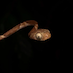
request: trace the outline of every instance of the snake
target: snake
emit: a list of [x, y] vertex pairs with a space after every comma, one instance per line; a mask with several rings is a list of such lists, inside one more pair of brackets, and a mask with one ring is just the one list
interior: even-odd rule
[[29, 38], [35, 40], [40, 41], [44, 41], [51, 38], [51, 34], [49, 30], [47, 29], [38, 29], [38, 22], [34, 20], [28, 20], [26, 21], [25, 21], [15, 26], [11, 29], [6, 32], [2, 35], [0, 35], [0, 40], [3, 40], [5, 38], [9, 37], [9, 36], [23, 28], [27, 27], [28, 26], [33, 26], [33, 27], [28, 34]]

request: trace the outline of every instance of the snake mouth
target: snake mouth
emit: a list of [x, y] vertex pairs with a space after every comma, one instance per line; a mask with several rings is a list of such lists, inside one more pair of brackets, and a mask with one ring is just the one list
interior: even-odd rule
[[42, 37], [42, 35], [39, 31], [38, 34], [37, 32], [35, 36], [37, 40], [41, 41]]

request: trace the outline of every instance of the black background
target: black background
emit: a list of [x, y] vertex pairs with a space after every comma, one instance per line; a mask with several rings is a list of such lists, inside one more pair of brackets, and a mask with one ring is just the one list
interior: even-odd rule
[[68, 53], [70, 53], [71, 46], [67, 43], [70, 43], [71, 38], [73, 33], [72, 32], [73, 26], [72, 28], [73, 20], [73, 5], [71, 1], [69, 0], [26, 0], [14, 0], [6, 1], [8, 0], [4, 0], [0, 1], [0, 34], [2, 34], [10, 29], [16, 25], [27, 20], [36, 20], [38, 22], [39, 26], [39, 28], [49, 29], [52, 35], [51, 39], [44, 41], [46, 42], [41, 42], [29, 39], [28, 34], [28, 32], [33, 28], [31, 27], [27, 27], [23, 29], [20, 30], [9, 37], [5, 39], [0, 41], [0, 65], [1, 69], [0, 71], [3, 72], [14, 73], [18, 72], [23, 73], [28, 73], [33, 72], [31, 73], [40, 72], [46, 72], [55, 71], [53, 72], [60, 70], [58, 71], [62, 71], [70, 67], [71, 66], [67, 66], [70, 65], [70, 56], [72, 56]]

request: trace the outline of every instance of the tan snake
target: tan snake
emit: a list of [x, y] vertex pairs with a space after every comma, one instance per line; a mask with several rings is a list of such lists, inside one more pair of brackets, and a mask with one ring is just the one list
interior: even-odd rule
[[24, 22], [17, 25], [8, 31], [6, 32], [2, 35], [0, 35], [0, 40], [1, 40], [8, 37], [19, 30], [25, 27], [30, 26], [34, 26], [30, 32], [28, 34], [29, 38], [32, 39], [40, 41], [44, 41], [51, 38], [51, 34], [49, 30], [47, 29], [38, 29], [38, 22], [34, 20], [26, 20], [28, 21], [24, 21]]

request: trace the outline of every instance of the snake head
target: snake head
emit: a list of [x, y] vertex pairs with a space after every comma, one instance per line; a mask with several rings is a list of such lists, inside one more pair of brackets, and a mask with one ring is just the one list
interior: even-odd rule
[[49, 30], [47, 29], [39, 29], [31, 33], [29, 37], [32, 39], [39, 41], [44, 41], [51, 38], [51, 34]]

